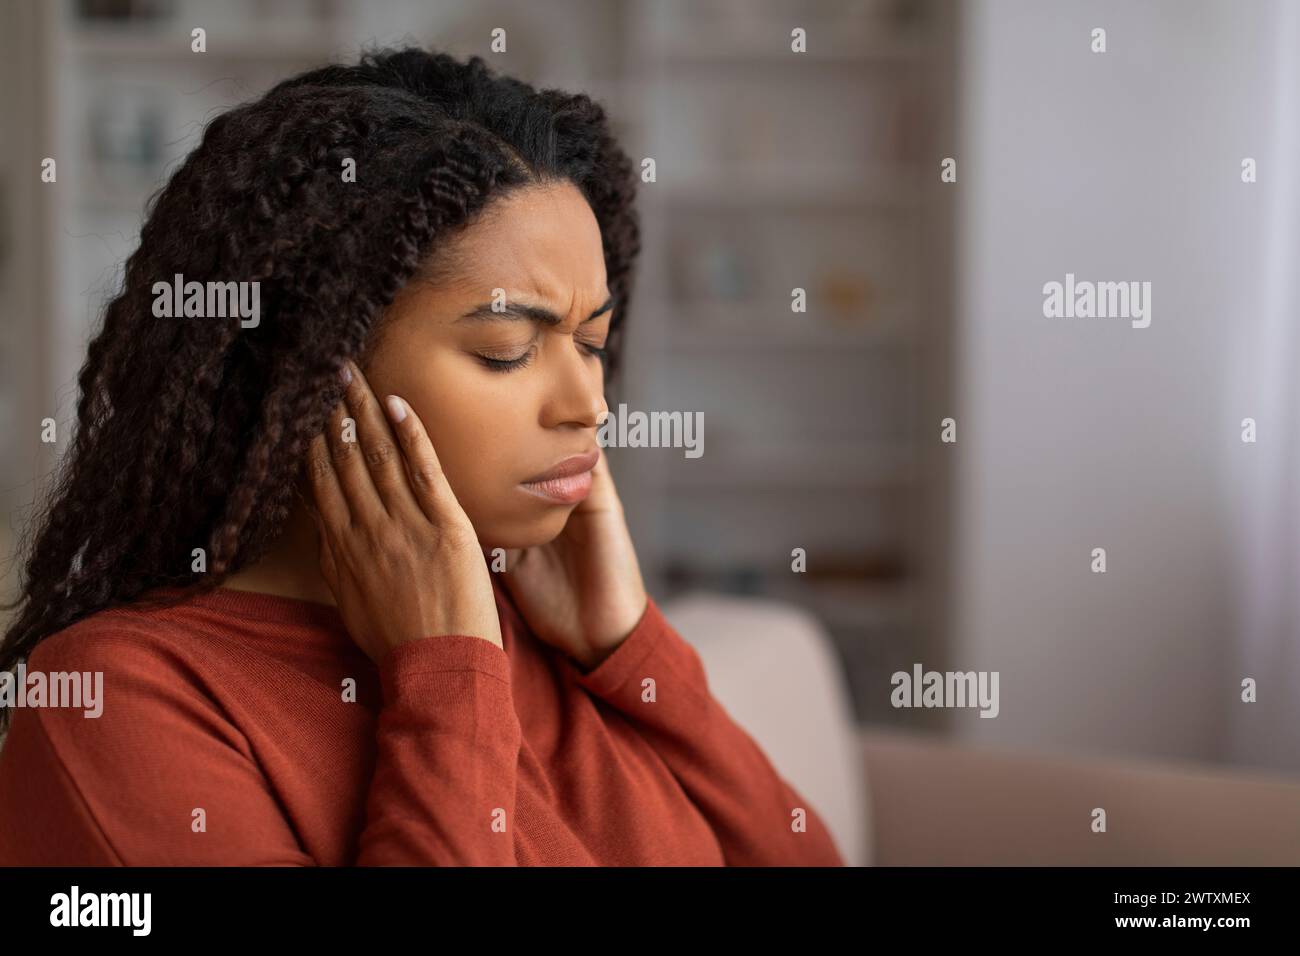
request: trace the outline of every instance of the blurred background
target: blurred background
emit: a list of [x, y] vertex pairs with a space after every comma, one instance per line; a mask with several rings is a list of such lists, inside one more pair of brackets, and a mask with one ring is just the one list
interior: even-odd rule
[[[144, 203], [218, 112], [309, 66], [354, 58], [362, 45], [408, 42], [486, 61], [533, 84], [585, 91], [604, 104], [629, 155], [656, 159], [657, 181], [640, 186], [645, 241], [624, 371], [609, 405], [704, 413], [704, 457], [689, 460], [678, 450], [624, 449], [612, 461], [652, 592], [662, 599], [695, 591], [765, 596], [806, 608], [830, 639], [857, 725], [933, 731], [956, 739], [1069, 751], [1300, 770], [1296, 477], [1300, 446], [1295, 389], [1297, 200], [1300, 13], [1288, 2], [1033, 3], [1008, 0], [584, 0], [436, 2], [409, 0], [0, 0], [0, 443], [5, 555], [67, 440], [85, 346], [136, 242]], [[1070, 272], [1082, 279], [1152, 282], [1152, 326], [1134, 330], [1125, 319], [1044, 319], [1042, 286]], [[1000, 711], [892, 708], [890, 674], [924, 668], [1000, 672]], [[46, 415], [61, 425], [57, 446], [39, 441]], [[808, 53], [790, 53], [791, 27], [807, 29]], [[1240, 702], [1242, 678], [1259, 681], [1258, 703]], [[40, 161], [57, 158], [58, 183], [40, 182]], [[207, 53], [191, 53], [190, 29], [206, 29]], [[1242, 418], [1258, 421], [1259, 442], [1241, 442]], [[1091, 572], [1093, 548], [1107, 548], [1107, 573]], [[1257, 160], [1259, 182], [1242, 183], [1243, 158]], [[1093, 28], [1107, 29], [1108, 51], [1091, 51]], [[791, 312], [793, 288], [807, 290], [807, 312]], [[793, 548], [806, 549], [807, 572], [791, 572]], [[507, 30], [507, 52], [490, 50], [495, 27]], [[956, 183], [940, 180], [943, 159], [956, 159]], [[956, 420], [956, 443], [940, 441], [946, 417]]]

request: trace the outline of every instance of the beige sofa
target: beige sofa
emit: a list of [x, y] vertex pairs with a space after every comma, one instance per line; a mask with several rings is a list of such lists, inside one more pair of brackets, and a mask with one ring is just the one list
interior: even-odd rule
[[[813, 615], [788, 603], [697, 592], [663, 602], [664, 614], [701, 655], [714, 694], [736, 721], [749, 731], [778, 769], [828, 823], [849, 865], [1300, 865], [1300, 777], [1173, 763], [1057, 756], [964, 745], [933, 737], [855, 726], [846, 685], [832, 642]], [[1092, 809], [1106, 809], [1106, 833], [1092, 832]]]

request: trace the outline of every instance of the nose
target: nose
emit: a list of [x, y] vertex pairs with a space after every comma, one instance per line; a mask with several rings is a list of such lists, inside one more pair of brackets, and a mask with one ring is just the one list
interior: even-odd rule
[[558, 336], [551, 344], [558, 357], [550, 365], [546, 386], [547, 392], [542, 411], [542, 425], [548, 428], [575, 425], [586, 428], [596, 428], [605, 417], [607, 406], [604, 395], [604, 377], [602, 364], [599, 360], [585, 357], [569, 336]]

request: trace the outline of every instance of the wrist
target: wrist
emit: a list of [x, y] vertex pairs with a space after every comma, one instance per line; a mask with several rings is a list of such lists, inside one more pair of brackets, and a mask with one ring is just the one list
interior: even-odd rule
[[642, 591], [639, 609], [627, 616], [625, 625], [619, 628], [613, 638], [587, 641], [580, 652], [576, 652], [571, 656], [585, 674], [595, 669], [629, 638], [643, 618], [648, 607], [648, 596]]
[[570, 656], [583, 673], [589, 673], [601, 665], [626, 639], [628, 635], [626, 634], [621, 637], [612, 641], [596, 642], [588, 642], [580, 649], [574, 649]]

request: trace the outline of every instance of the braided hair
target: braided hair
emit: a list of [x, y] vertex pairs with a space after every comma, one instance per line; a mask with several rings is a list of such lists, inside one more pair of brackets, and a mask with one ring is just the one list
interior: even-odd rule
[[[173, 601], [216, 588], [225, 577], [261, 556], [287, 518], [304, 453], [342, 394], [337, 371], [345, 359], [360, 360], [373, 345], [384, 310], [412, 277], [448, 267], [437, 251], [491, 202], [522, 186], [567, 179], [584, 193], [600, 228], [613, 309], [606, 371], [615, 374], [639, 241], [633, 164], [612, 137], [603, 108], [585, 95], [535, 87], [492, 71], [478, 55], [464, 61], [410, 47], [365, 53], [355, 65], [331, 65], [284, 80], [260, 98], [220, 114], [208, 124], [199, 145], [148, 203], [138, 247], [127, 260], [121, 290], [108, 304], [78, 376], [77, 431], [47, 499], [27, 530], [20, 596], [5, 609], [20, 608], [0, 643], [0, 670], [11, 670], [43, 639], [95, 611], [131, 602], [157, 586], [182, 589]], [[153, 313], [153, 286], [180, 273], [188, 280], [259, 282], [260, 320], [253, 328], [231, 318], [158, 318]], [[205, 548], [207, 572], [191, 571], [192, 550]], [[342, 175], [348, 159], [355, 162], [354, 182]]]

